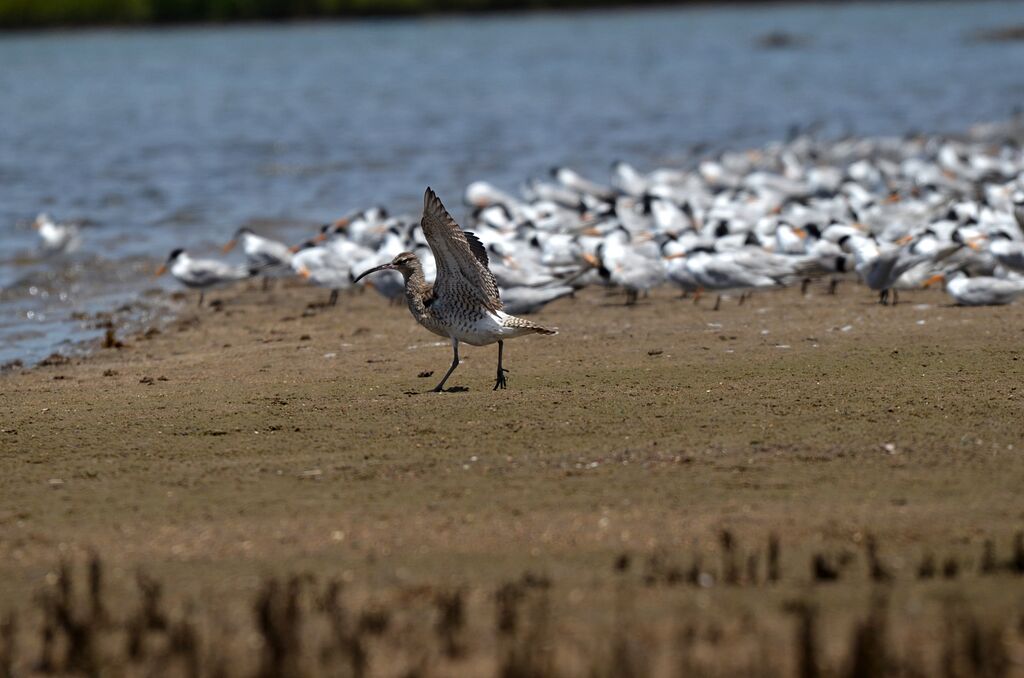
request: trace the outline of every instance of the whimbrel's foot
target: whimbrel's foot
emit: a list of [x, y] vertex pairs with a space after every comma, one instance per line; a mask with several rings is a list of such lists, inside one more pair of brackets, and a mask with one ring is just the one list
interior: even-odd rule
[[507, 389], [507, 379], [504, 375], [509, 371], [504, 368], [498, 368], [496, 380], [493, 390], [503, 389]]

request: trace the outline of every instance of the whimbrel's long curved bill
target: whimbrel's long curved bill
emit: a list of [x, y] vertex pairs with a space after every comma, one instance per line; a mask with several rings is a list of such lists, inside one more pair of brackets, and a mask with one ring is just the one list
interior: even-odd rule
[[368, 270], [358, 276], [353, 280], [353, 284], [366, 276], [379, 271], [388, 270], [395, 270], [395, 266], [391, 263], [385, 264]]

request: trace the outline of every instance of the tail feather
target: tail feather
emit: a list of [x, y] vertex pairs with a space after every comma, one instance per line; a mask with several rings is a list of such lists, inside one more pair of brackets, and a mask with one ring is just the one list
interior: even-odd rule
[[526, 319], [509, 315], [504, 318], [503, 324], [507, 327], [527, 329], [539, 334], [548, 335], [557, 335], [559, 330], [545, 327]]

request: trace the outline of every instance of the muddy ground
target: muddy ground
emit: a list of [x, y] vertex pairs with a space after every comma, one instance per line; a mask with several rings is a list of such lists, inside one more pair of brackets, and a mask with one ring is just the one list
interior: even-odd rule
[[[758, 294], [742, 306], [727, 298], [717, 312], [663, 290], [631, 308], [599, 289], [557, 302], [533, 317], [561, 334], [516, 339], [505, 346], [510, 388], [492, 392], [497, 348], [463, 347], [463, 363], [448, 383], [458, 391], [427, 394], [450, 362], [450, 347], [415, 324], [404, 307], [389, 306], [372, 292], [342, 297], [336, 308], [312, 308], [327, 292], [289, 284], [266, 295], [255, 287], [221, 292], [214, 308], [184, 308], [181, 317], [161, 333], [120, 338], [125, 345], [70, 362], [0, 375], [0, 609], [29, 609], [62, 560], [77, 564], [96, 552], [106, 564], [107, 585], [127, 598], [139, 568], [163, 581], [169, 596], [245, 616], [265, 576], [302, 572], [339, 579], [368, 598], [418, 587], [464, 587], [482, 611], [493, 588], [527, 573], [554, 583], [557, 620], [576, 629], [599, 623], [624, 577], [637, 588], [633, 598], [652, 628], [686, 608], [706, 617], [757, 620], [766, 634], [791, 637], [793, 600], [811, 599], [836, 621], [823, 632], [824, 652], [840, 656], [852, 619], [866, 609], [871, 590], [887, 585], [901, 618], [938, 620], [928, 611], [960, 599], [980, 617], [1002, 625], [1024, 611], [1024, 579], [1013, 570], [1013, 537], [1024, 526], [1023, 307], [957, 308], [939, 290], [904, 293], [898, 307], [880, 307], [867, 290], [848, 283], [833, 298], [820, 289]], [[767, 543], [772, 535], [779, 540], [780, 579], [767, 587]], [[722, 531], [728, 531], [744, 573], [730, 585]], [[708, 576], [665, 593], [661, 579], [684, 581], [700, 554]], [[1013, 668], [1023, 671], [1020, 637], [1004, 637]], [[837, 583], [811, 565], [819, 554], [839, 574]], [[997, 564], [983, 562], [986, 540], [996, 547]], [[938, 565], [934, 580], [921, 572], [930, 558]], [[624, 574], [613, 566], [623, 553], [630, 557]]]

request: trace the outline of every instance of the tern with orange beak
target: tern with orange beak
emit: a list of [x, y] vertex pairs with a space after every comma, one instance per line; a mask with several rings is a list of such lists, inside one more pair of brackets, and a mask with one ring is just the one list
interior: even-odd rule
[[169, 270], [172, 276], [179, 282], [189, 288], [198, 289], [200, 293], [198, 305], [202, 306], [206, 290], [249, 278], [259, 272], [244, 266], [238, 266], [211, 259], [193, 259], [182, 249], [175, 249], [170, 254], [165, 264], [161, 265], [156, 272], [157, 277], [162, 275]]
[[433, 284], [427, 284], [419, 257], [410, 252], [399, 253], [391, 262], [365, 271], [355, 281], [378, 271], [393, 270], [400, 272], [404, 279], [407, 304], [415, 320], [431, 332], [452, 340], [453, 359], [450, 367], [434, 391], [441, 392], [450, 376], [459, 364], [459, 343], [463, 342], [476, 346], [498, 343], [498, 363], [494, 390], [507, 387], [506, 370], [502, 363], [504, 340], [530, 334], [554, 335], [556, 331], [504, 312], [497, 284], [489, 269], [486, 249], [474, 234], [462, 231], [433, 191], [428, 187], [425, 193], [421, 227], [436, 261], [437, 277]]
[[257, 269], [264, 278], [264, 289], [266, 289], [271, 277], [275, 277], [290, 271], [292, 253], [289, 247], [283, 243], [258, 235], [248, 228], [244, 227], [238, 229], [230, 241], [223, 246], [222, 253], [228, 254], [237, 244], [241, 243], [247, 264], [252, 269]]
[[336, 254], [327, 245], [317, 245], [315, 241], [310, 240], [297, 247], [291, 263], [293, 270], [303, 279], [315, 285], [327, 288], [332, 292], [326, 305], [335, 307], [340, 290], [349, 288], [352, 284], [351, 273], [351, 265]]
[[988, 276], [968, 277], [961, 269], [950, 274], [937, 274], [926, 280], [923, 286], [927, 287], [947, 279], [946, 291], [958, 305], [969, 306], [1005, 305], [1010, 303], [1024, 293], [1024, 278], [1017, 276], [1009, 278], [997, 278]]

